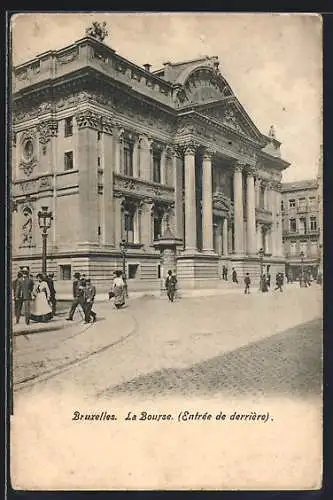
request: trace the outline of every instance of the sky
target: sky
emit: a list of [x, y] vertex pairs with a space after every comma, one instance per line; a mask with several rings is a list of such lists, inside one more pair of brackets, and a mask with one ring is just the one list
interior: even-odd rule
[[292, 164], [283, 174], [283, 181], [289, 181], [313, 178], [317, 175], [320, 146], [322, 142], [322, 20], [318, 14], [261, 14], [203, 13], [76, 13], [33, 13], [15, 14], [11, 23], [13, 65], [20, 64], [48, 50], [61, 48], [85, 36], [85, 29], [94, 21], [106, 21], [110, 36], [103, 41], [122, 56], [139, 65], [150, 63], [153, 70], [159, 69], [165, 61], [174, 62], [193, 59], [204, 55], [219, 56], [221, 73], [226, 78], [234, 93], [261, 132], [267, 134], [270, 126], [274, 125], [277, 138], [281, 143], [282, 157]]

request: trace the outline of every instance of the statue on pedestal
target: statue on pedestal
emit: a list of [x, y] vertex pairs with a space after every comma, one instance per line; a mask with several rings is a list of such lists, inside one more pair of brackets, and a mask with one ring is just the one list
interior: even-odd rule
[[91, 26], [86, 29], [86, 35], [94, 38], [101, 42], [103, 42], [105, 38], [109, 35], [109, 33], [106, 27], [106, 22], [100, 23], [96, 21], [94, 21]]

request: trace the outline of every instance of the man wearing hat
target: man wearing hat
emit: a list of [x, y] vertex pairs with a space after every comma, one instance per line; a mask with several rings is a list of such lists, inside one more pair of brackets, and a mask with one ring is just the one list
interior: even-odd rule
[[86, 281], [85, 294], [85, 311], [84, 309], [85, 315], [85, 323], [89, 323], [90, 321], [90, 317], [92, 317], [94, 323], [96, 320], [96, 314], [92, 309], [96, 293], [96, 287], [91, 283], [91, 279], [87, 277]]
[[76, 309], [79, 304], [84, 312], [85, 309], [84, 302], [84, 287], [82, 286], [81, 277], [80, 273], [76, 272], [74, 275], [73, 288], [73, 299], [69, 313], [67, 320], [72, 321]]
[[56, 312], [56, 293], [54, 285], [54, 273], [49, 273], [47, 277], [47, 283], [49, 288], [50, 294], [50, 301], [52, 309], [52, 316], [55, 316]]
[[13, 280], [12, 287], [14, 303], [14, 311], [16, 320], [16, 324], [18, 324], [20, 319], [22, 308], [23, 303], [23, 299], [17, 295], [17, 293], [19, 289], [18, 285], [21, 280], [22, 282], [23, 276], [23, 275], [21, 271], [20, 270], [17, 274], [17, 278]]
[[[31, 306], [32, 294], [34, 288], [34, 284], [33, 280], [29, 276], [29, 272], [28, 268], [22, 268], [22, 278], [17, 281], [15, 294], [16, 300], [20, 300], [22, 301], [25, 319], [25, 323], [28, 325], [30, 322], [30, 310]], [[17, 322], [19, 322], [19, 318], [16, 318]]]

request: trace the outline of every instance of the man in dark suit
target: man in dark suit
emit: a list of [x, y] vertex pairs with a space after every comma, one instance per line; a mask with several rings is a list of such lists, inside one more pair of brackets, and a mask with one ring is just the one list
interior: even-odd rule
[[56, 314], [56, 293], [54, 285], [54, 273], [49, 273], [47, 278], [47, 282], [49, 287], [50, 295], [50, 301], [52, 309], [52, 315], [55, 316]]
[[13, 280], [12, 286], [14, 305], [14, 311], [16, 320], [16, 324], [18, 324], [20, 319], [22, 309], [23, 301], [23, 300], [18, 294], [20, 287], [18, 287], [19, 282], [23, 280], [23, 276], [22, 272], [18, 272], [17, 277], [17, 278]]
[[16, 292], [15, 294], [17, 298], [23, 302], [23, 306], [25, 319], [25, 323], [28, 325], [30, 322], [30, 310], [32, 297], [32, 293], [34, 288], [34, 284], [33, 280], [29, 276], [29, 272], [27, 268], [22, 270], [22, 275], [23, 273], [22, 279], [18, 280], [16, 287]]
[[91, 282], [90, 278], [86, 278], [86, 286], [84, 291], [85, 303], [85, 323], [89, 323], [90, 321], [90, 317], [92, 317], [94, 323], [96, 320], [96, 313], [92, 310], [92, 306], [93, 306], [96, 293], [96, 288]]
[[76, 309], [79, 304], [84, 312], [85, 310], [84, 297], [84, 293], [85, 279], [84, 282], [84, 287], [83, 284], [83, 280], [82, 282], [80, 273], [75, 273], [74, 275], [73, 288], [73, 299], [69, 313], [67, 320], [72, 321]]

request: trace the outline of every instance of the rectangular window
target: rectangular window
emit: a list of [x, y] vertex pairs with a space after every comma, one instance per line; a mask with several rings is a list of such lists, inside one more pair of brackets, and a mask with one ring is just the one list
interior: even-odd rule
[[97, 162], [98, 167], [100, 167], [101, 163], [101, 159], [98, 155]]
[[69, 151], [64, 153], [64, 171], [73, 169], [73, 151]]
[[153, 151], [153, 182], [160, 183], [161, 181], [161, 152], [159, 151]]
[[298, 203], [299, 210], [305, 211], [306, 209], [306, 199], [304, 198], [299, 198]]
[[65, 128], [64, 133], [65, 137], [68, 137], [73, 135], [73, 117], [69, 117], [65, 119]]
[[131, 211], [128, 211], [124, 212], [124, 226], [125, 238], [126, 242], [131, 243], [135, 242], [134, 241], [134, 213]]
[[97, 133], [97, 141], [100, 141], [101, 139], [101, 133], [99, 130]]
[[137, 277], [139, 266], [139, 264], [129, 264], [128, 267], [128, 279], [135, 279]]
[[158, 264], [157, 269], [157, 278], [160, 279], [161, 277], [161, 266], [162, 265]]
[[133, 177], [133, 145], [128, 142], [124, 142], [124, 175], [128, 176]]
[[71, 280], [71, 265], [60, 265], [60, 280]]
[[316, 208], [316, 198], [314, 197], [309, 197], [309, 208], [310, 210]]
[[295, 208], [296, 204], [295, 199], [290, 199], [289, 202], [289, 208]]
[[306, 234], [307, 230], [306, 225], [306, 219], [302, 217], [302, 218], [299, 219], [299, 233], [302, 234]]
[[292, 232], [296, 232], [297, 228], [296, 230], [296, 219], [292, 218], [293, 219], [289, 219], [289, 231]]
[[282, 199], [281, 201], [281, 212], [285, 211], [284, 210], [284, 203]]
[[259, 207], [260, 209], [264, 209], [265, 207], [265, 188], [262, 186], [260, 186], [259, 195]]
[[154, 231], [153, 238], [154, 236], [154, 241], [158, 240], [162, 233], [162, 218], [158, 216], [155, 216], [154, 219]]
[[312, 231], [316, 231], [317, 229], [317, 221], [316, 217], [310, 217], [310, 230]]

